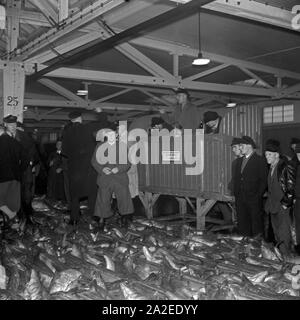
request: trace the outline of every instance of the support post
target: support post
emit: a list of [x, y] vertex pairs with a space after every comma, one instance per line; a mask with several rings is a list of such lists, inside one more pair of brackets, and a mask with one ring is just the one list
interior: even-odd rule
[[144, 192], [139, 192], [139, 197], [145, 208], [147, 218], [149, 219], [153, 219], [153, 209], [156, 202], [160, 194], [152, 194], [151, 192], [147, 192], [143, 193]]
[[184, 218], [187, 212], [187, 202], [185, 198], [176, 197], [177, 200], [179, 204], [179, 213], [182, 218]]
[[67, 19], [69, 14], [68, 15], [69, 5], [69, 0], [59, 0], [58, 4], [59, 6], [59, 22], [63, 20]]
[[15, 50], [18, 46], [19, 32], [19, 26], [21, 7], [21, 1], [19, 0], [8, 0], [7, 4], [7, 8], [11, 10], [12, 14], [12, 15], [8, 16], [7, 19], [8, 24], [7, 25], [7, 32], [8, 36], [7, 47], [7, 52], [11, 52]]
[[210, 199], [205, 201], [205, 199], [201, 198], [197, 198], [196, 203], [197, 201], [197, 208], [196, 206], [197, 214], [197, 229], [200, 230], [205, 230], [205, 217], [206, 215], [216, 202], [216, 200], [214, 200]]
[[173, 54], [173, 75], [176, 77], [180, 76], [179, 75], [179, 55], [177, 54]]
[[23, 122], [23, 108], [24, 102], [25, 80], [25, 70], [24, 65], [16, 62], [8, 62], [6, 66], [4, 67], [3, 72], [3, 107], [1, 120], [2, 122], [2, 118], [10, 114], [17, 116], [19, 122]]

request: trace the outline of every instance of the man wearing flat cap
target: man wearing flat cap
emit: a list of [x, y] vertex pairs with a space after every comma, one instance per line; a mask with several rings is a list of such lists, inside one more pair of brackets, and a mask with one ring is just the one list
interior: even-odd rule
[[191, 102], [189, 94], [187, 90], [182, 88], [174, 89], [176, 96], [177, 103], [174, 108], [173, 112], [170, 115], [166, 114], [162, 114], [162, 118], [174, 128], [183, 129], [195, 129], [200, 128], [201, 122], [201, 116], [199, 111], [197, 107]]
[[235, 171], [235, 177], [234, 194], [236, 201], [238, 232], [242, 235], [251, 237], [263, 234], [263, 223], [262, 198], [267, 186], [267, 165], [265, 159], [254, 151], [256, 149], [256, 145], [252, 138], [248, 136], [243, 136], [240, 144], [243, 157], [238, 159]]
[[283, 160], [280, 156], [281, 153], [280, 148], [280, 142], [270, 138], [266, 143], [265, 151], [265, 155], [267, 162], [270, 166], [268, 176], [268, 180], [267, 199], [265, 205], [265, 212], [270, 215], [272, 227], [277, 245], [283, 257], [289, 257], [292, 248], [291, 225], [289, 211], [293, 204], [295, 183], [295, 169], [290, 163]]
[[3, 122], [6, 129], [7, 134], [14, 138], [16, 134], [17, 124], [17, 117], [12, 115], [7, 115], [7, 116], [3, 118]]
[[205, 125], [205, 134], [215, 134], [219, 133], [219, 129], [222, 117], [221, 119], [221, 117], [217, 112], [208, 110], [210, 111], [206, 111], [203, 116], [203, 121]]

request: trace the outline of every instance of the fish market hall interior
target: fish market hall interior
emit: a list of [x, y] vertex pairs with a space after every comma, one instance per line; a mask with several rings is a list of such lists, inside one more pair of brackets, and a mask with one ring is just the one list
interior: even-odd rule
[[0, 76], [1, 86], [0, 125], [0, 300], [300, 300], [297, 269], [300, 261], [300, 168], [297, 174], [300, 155], [300, 5], [295, 0], [44, 0], [1, 0], [0, 5]]

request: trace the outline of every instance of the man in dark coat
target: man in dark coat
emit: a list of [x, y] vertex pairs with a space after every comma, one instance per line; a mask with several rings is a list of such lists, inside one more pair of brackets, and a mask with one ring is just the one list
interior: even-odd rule
[[183, 129], [196, 129], [200, 128], [201, 124], [201, 115], [199, 110], [191, 101], [189, 92], [182, 88], [174, 90], [176, 95], [177, 104], [174, 107], [174, 109], [170, 115], [166, 114], [162, 114], [161, 117], [169, 124], [174, 128]]
[[236, 202], [238, 230], [241, 235], [248, 236], [253, 236], [262, 235], [263, 231], [262, 200], [262, 198], [267, 186], [267, 165], [265, 159], [255, 152], [256, 146], [252, 138], [248, 136], [242, 136], [241, 149], [243, 157], [238, 159], [235, 172], [234, 194]]
[[65, 200], [64, 184], [64, 180], [63, 169], [64, 169], [63, 162], [63, 156], [61, 150], [62, 142], [61, 140], [57, 140], [56, 145], [56, 151], [52, 152], [49, 157], [48, 162], [49, 168], [48, 175], [47, 192], [47, 196], [49, 199], [58, 200]]
[[[0, 210], [4, 212], [12, 220], [16, 215], [20, 208], [21, 202], [21, 188], [20, 184], [22, 173], [26, 166], [26, 159], [23, 152], [20, 143], [8, 134], [7, 135], [4, 128], [0, 123], [0, 148], [1, 152], [0, 161]], [[15, 116], [5, 117], [6, 124], [12, 123], [18, 119]]]
[[22, 212], [28, 219], [32, 214], [32, 206], [31, 204], [34, 196], [33, 191], [33, 186], [34, 180], [33, 173], [35, 166], [39, 163], [39, 158], [38, 153], [36, 149], [34, 140], [33, 140], [28, 133], [26, 133], [22, 127], [17, 125], [17, 118], [10, 115], [3, 119], [4, 122], [7, 129], [7, 133], [12, 137], [16, 139], [20, 143], [22, 150], [23, 158], [26, 159], [26, 167], [22, 174], [21, 181], [21, 204]]
[[67, 157], [67, 170], [69, 182], [70, 200], [70, 205], [71, 215], [70, 224], [74, 226], [77, 225], [80, 215], [80, 200], [85, 197], [87, 197], [87, 183], [88, 185], [87, 175], [89, 164], [89, 152], [87, 144], [89, 137], [89, 133], [82, 122], [81, 112], [77, 111], [74, 111], [69, 114], [69, 118], [74, 123], [66, 129], [63, 135], [62, 146], [62, 154]]
[[295, 181], [295, 168], [291, 163], [285, 162], [280, 156], [280, 144], [278, 140], [268, 139], [265, 150], [265, 156], [270, 167], [268, 177], [268, 194], [265, 206], [265, 212], [270, 214], [273, 229], [278, 248], [284, 257], [289, 257], [292, 249], [291, 224], [289, 214], [289, 210], [293, 204]]

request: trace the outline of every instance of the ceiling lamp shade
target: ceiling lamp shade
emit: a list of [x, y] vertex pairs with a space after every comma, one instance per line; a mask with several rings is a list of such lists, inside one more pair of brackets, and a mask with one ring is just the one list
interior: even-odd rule
[[88, 94], [88, 90], [84, 90], [86, 89], [82, 90], [77, 90], [77, 95], [80, 96], [86, 96]]
[[236, 107], [237, 104], [234, 102], [230, 100], [227, 104], [226, 107], [231, 108]]
[[199, 56], [195, 59], [194, 60], [192, 64], [197, 66], [202, 65], [200, 66], [205, 65], [206, 65], [210, 63], [210, 59], [208, 58], [204, 58], [202, 53], [201, 52], [197, 55]]
[[87, 82], [83, 82], [80, 88], [78, 89], [76, 94], [79, 96], [88, 96], [89, 92], [89, 89], [88, 91], [90, 83]]

